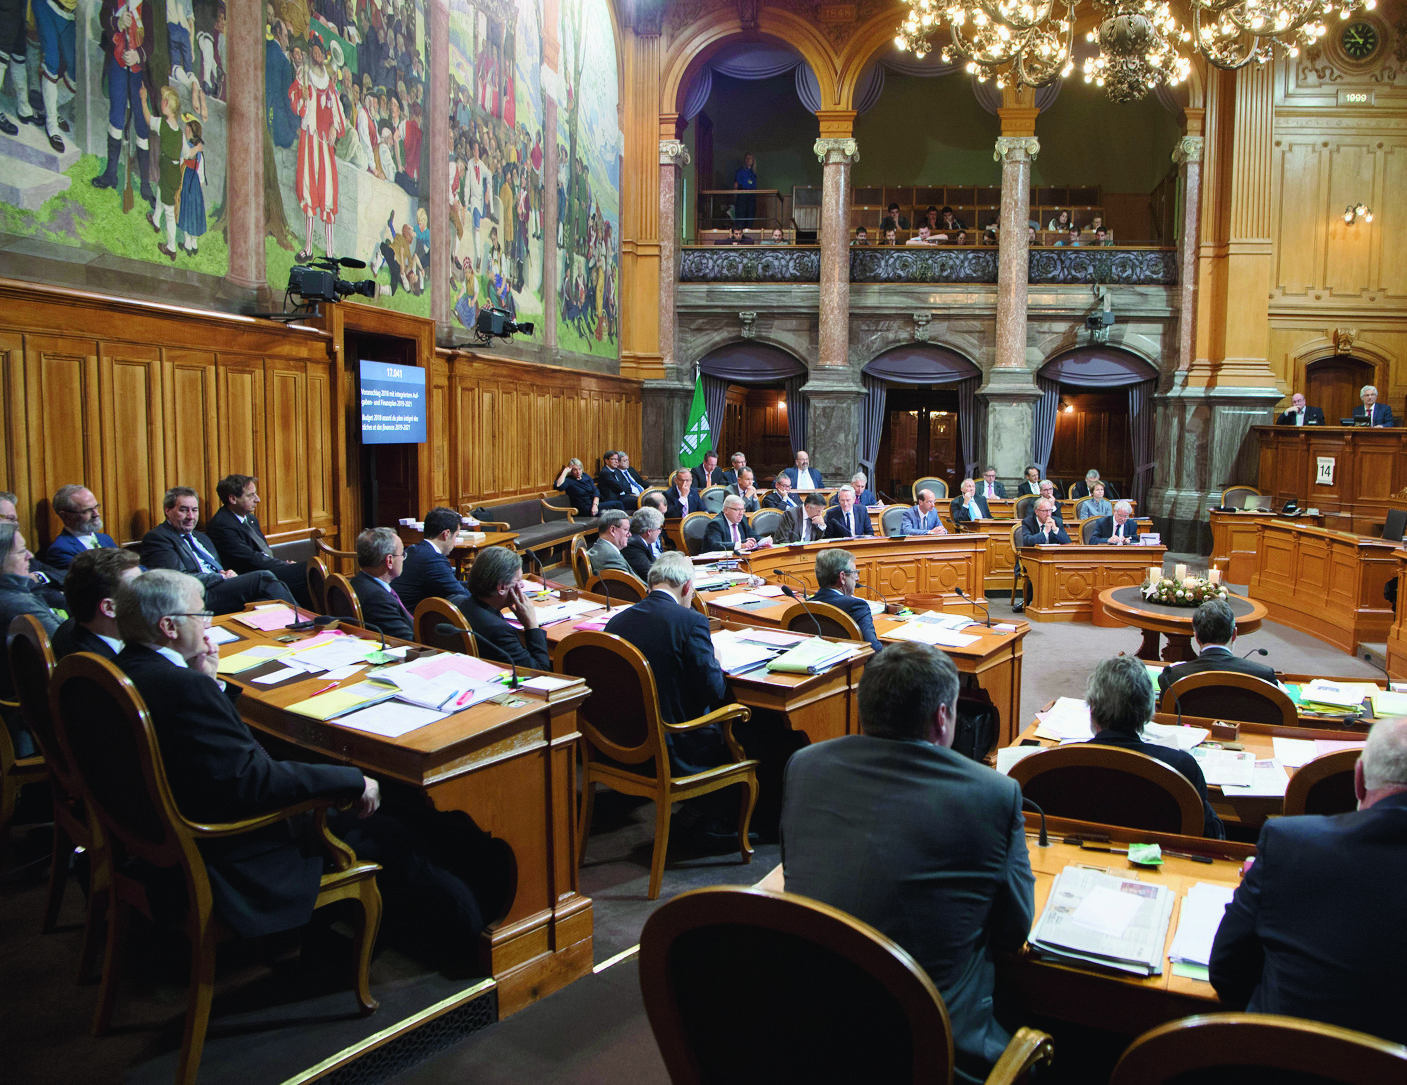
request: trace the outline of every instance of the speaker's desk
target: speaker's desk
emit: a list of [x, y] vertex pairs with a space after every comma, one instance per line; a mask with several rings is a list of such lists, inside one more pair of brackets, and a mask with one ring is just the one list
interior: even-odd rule
[[[1248, 585], [1255, 571], [1257, 536], [1256, 525], [1283, 519], [1277, 512], [1220, 512], [1213, 510], [1208, 513], [1212, 534], [1212, 567], [1222, 571], [1224, 581], [1240, 585]], [[1324, 515], [1295, 517], [1294, 523], [1318, 527], [1324, 527]]]
[[[328, 684], [320, 674], [270, 687], [250, 682], [248, 673], [234, 678], [244, 692], [237, 703], [249, 725], [321, 758], [357, 766], [376, 778], [396, 780], [422, 790], [438, 810], [462, 810], [482, 829], [510, 846], [517, 878], [507, 913], [489, 924], [481, 936], [481, 963], [497, 984], [500, 1017], [505, 1017], [589, 973], [593, 965], [593, 902], [578, 891], [575, 746], [578, 739], [577, 708], [589, 693], [584, 684], [558, 692], [551, 701], [529, 696], [519, 708], [485, 702], [396, 738], [388, 738], [290, 712], [286, 706], [310, 697]], [[261, 633], [226, 617], [218, 622], [244, 639], [220, 647], [223, 655], [277, 642], [284, 630]], [[361, 671], [346, 682], [361, 680]]]
[[1092, 621], [1097, 596], [1106, 588], [1136, 585], [1144, 581], [1149, 567], [1162, 567], [1166, 547], [1135, 545], [1084, 545], [1073, 543], [1066, 545], [1044, 545], [1019, 548], [1019, 555], [1024, 570], [1032, 585], [1032, 598], [1026, 609], [1026, 617], [1040, 621]]

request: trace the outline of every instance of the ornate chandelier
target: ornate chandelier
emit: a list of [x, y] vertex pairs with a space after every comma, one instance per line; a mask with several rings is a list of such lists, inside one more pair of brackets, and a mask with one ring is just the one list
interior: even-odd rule
[[[1180, 0], [1187, 24], [1178, 23], [1167, 0], [1092, 0], [1100, 20], [1086, 38], [1099, 49], [1084, 65], [1085, 80], [1104, 86], [1115, 101], [1133, 101], [1161, 85], [1177, 85], [1189, 75], [1191, 46], [1216, 67], [1230, 70], [1271, 59], [1277, 46], [1294, 56], [1302, 45], [1311, 45], [1326, 33], [1325, 21], [1336, 15], [1343, 20], [1360, 7], [1371, 10], [1377, 0]], [[933, 49], [933, 37], [946, 26], [950, 40], [939, 48], [943, 61], [966, 60], [967, 70], [1002, 87], [1011, 83], [1035, 87], [1069, 75], [1074, 69], [1072, 42], [1078, 0], [908, 0], [910, 13], [896, 31], [895, 45], [921, 58]]]

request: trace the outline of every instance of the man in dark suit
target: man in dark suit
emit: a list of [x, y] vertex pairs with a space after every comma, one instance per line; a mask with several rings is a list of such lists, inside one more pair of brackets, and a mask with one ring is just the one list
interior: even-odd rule
[[1096, 523], [1091, 539], [1091, 544], [1097, 545], [1101, 544], [1124, 545], [1135, 543], [1140, 535], [1137, 523], [1132, 517], [1132, 507], [1128, 501], [1117, 501], [1112, 516], [1104, 517]]
[[279, 559], [274, 556], [254, 512], [262, 499], [257, 493], [257, 477], [232, 474], [217, 482], [217, 494], [222, 506], [207, 522], [206, 531], [219, 553], [237, 574], [267, 570], [284, 583], [300, 605], [311, 608], [312, 604], [306, 585], [306, 566], [301, 563]]
[[791, 494], [791, 478], [784, 472], [778, 474], [774, 480], [774, 489], [765, 496], [762, 501], [762, 507], [775, 508], [784, 512], [799, 507], [801, 503], [799, 498]]
[[852, 618], [859, 628], [862, 638], [868, 642], [877, 656], [885, 648], [877, 636], [873, 622], [873, 615], [868, 603], [852, 594], [859, 579], [853, 555], [842, 548], [828, 547], [817, 552], [814, 570], [818, 589], [809, 599], [835, 606]]
[[1019, 788], [1013, 781], [950, 750], [957, 724], [958, 673], [946, 655], [928, 645], [895, 644], [867, 665], [858, 691], [862, 733], [811, 745], [795, 753], [786, 768], [781, 833], [787, 890], [832, 905], [882, 931], [914, 957], [940, 991], [950, 1020], [957, 1065], [964, 1081], [983, 1080], [1010, 1037], [994, 1015], [995, 956], [1021, 948], [1034, 919], [1034, 880], [1029, 863]]
[[218, 550], [207, 536], [194, 529], [199, 517], [199, 500], [194, 489], [177, 485], [167, 491], [162, 502], [166, 519], [143, 537], [141, 548], [141, 563], [149, 569], [165, 569], [188, 573], [201, 582], [206, 590], [206, 604], [215, 614], [227, 614], [241, 610], [246, 603], [274, 598], [291, 604], [295, 601], [287, 587], [267, 570], [238, 574], [226, 567]]
[[[51, 638], [60, 626], [59, 617], [38, 595], [29, 573], [32, 554], [16, 523], [0, 520], [0, 629], [8, 630], [15, 618], [28, 615], [34, 617]], [[21, 718], [18, 710], [0, 705], [0, 720], [9, 729], [16, 756], [22, 758], [33, 756], [37, 751], [33, 737]], [[8, 661], [8, 653], [0, 654], [0, 699], [15, 702], [16, 695]]]
[[980, 495], [987, 500], [998, 498], [1004, 499], [1007, 495], [1004, 485], [996, 480], [997, 473], [995, 467], [989, 465], [983, 473], [983, 480], [979, 490]]
[[990, 519], [991, 515], [985, 498], [977, 493], [977, 483], [971, 479], [963, 479], [960, 485], [960, 494], [950, 502], [950, 517], [954, 524], [974, 521], [978, 519]]
[[722, 486], [727, 484], [725, 473], [718, 466], [718, 455], [716, 451], [710, 450], [705, 455], [702, 463], [691, 470], [691, 474], [694, 490], [701, 492], [705, 489], [712, 486]]
[[[28, 574], [33, 594], [49, 608], [59, 610], [67, 609], [62, 588], [65, 581], [65, 570], [49, 565], [31, 555]], [[0, 522], [9, 522], [19, 528], [18, 497], [13, 493], [0, 490]]]
[[1353, 417], [1355, 423], [1364, 423], [1373, 427], [1392, 427], [1396, 425], [1391, 406], [1387, 404], [1377, 402], [1378, 394], [1376, 387], [1368, 385], [1362, 388], [1360, 394], [1362, 405], [1354, 408]]
[[[856, 503], [865, 509], [881, 503], [874, 492], [869, 488], [867, 475], [862, 471], [857, 471], [850, 480], [850, 486], [854, 490]], [[838, 496], [832, 499], [832, 504], [837, 503]]]
[[1318, 407], [1307, 406], [1305, 396], [1300, 393], [1293, 393], [1291, 407], [1282, 413], [1276, 420], [1277, 425], [1297, 426], [1318, 425], [1325, 425], [1325, 420], [1322, 408]]
[[[464, 606], [465, 615], [477, 636], [476, 641], [481, 656], [492, 661], [550, 671], [551, 665], [546, 636], [538, 624], [536, 610], [525, 594], [521, 560], [518, 554], [503, 547], [491, 546], [481, 551], [470, 570], [468, 585], [471, 598]], [[522, 628], [522, 634], [504, 619], [501, 612], [505, 606], [510, 607]]]
[[693, 478], [689, 469], [681, 467], [675, 472], [673, 485], [665, 491], [667, 506], [666, 514], [668, 518], [678, 519], [692, 512], [704, 511], [698, 491], [693, 486]]
[[609, 449], [602, 457], [603, 466], [596, 478], [596, 483], [603, 499], [609, 501], [618, 501], [624, 510], [633, 510], [637, 507], [638, 495], [645, 488], [634, 489], [632, 481], [628, 475], [620, 469], [620, 452]]
[[1034, 511], [1023, 520], [1020, 546], [1064, 544], [1068, 544], [1072, 541], [1056, 515], [1056, 506], [1053, 498], [1041, 497], [1034, 502]]
[[359, 570], [349, 581], [360, 603], [363, 620], [387, 636], [410, 640], [414, 638], [413, 616], [390, 583], [401, 575], [405, 556], [404, 544], [396, 532], [389, 528], [364, 529], [358, 536], [355, 545]]
[[117, 546], [112, 537], [102, 533], [101, 506], [91, 491], [81, 484], [66, 484], [57, 490], [52, 500], [52, 508], [64, 523], [64, 528], [41, 556], [47, 564], [61, 570], [66, 568], [75, 556], [83, 550], [103, 547], [112, 548]]
[[786, 468], [782, 473], [788, 477], [792, 489], [808, 490], [813, 489], [821, 489], [824, 485], [821, 474], [810, 466], [809, 453], [804, 450], [796, 452], [794, 467]]
[[665, 517], [661, 511], [652, 507], [643, 507], [630, 520], [630, 537], [620, 552], [635, 575], [643, 582], [647, 582], [649, 569], [663, 552], [660, 537]]
[[[368, 816], [380, 805], [379, 785], [355, 767], [275, 761], [263, 750], [216, 681], [219, 650], [207, 637], [208, 615], [200, 582], [180, 572], [157, 570], [137, 578], [118, 594], [117, 624], [125, 646], [115, 662], [133, 682], [149, 710], [174, 799], [183, 815], [198, 822], [230, 822], [322, 795], [356, 802], [360, 816]], [[323, 855], [300, 846], [301, 834], [291, 821], [282, 822], [232, 838], [204, 841], [199, 847], [207, 863], [217, 914], [242, 937], [254, 937], [300, 926], [311, 916], [323, 868]]]
[[1195, 759], [1185, 751], [1145, 742], [1141, 738], [1142, 729], [1155, 710], [1152, 682], [1142, 661], [1134, 656], [1118, 656], [1101, 662], [1089, 676], [1086, 694], [1094, 736], [1090, 742], [1142, 753], [1160, 760], [1189, 780], [1197, 790], [1204, 809], [1204, 837], [1225, 839], [1225, 827], [1210, 805], [1204, 776]]
[[853, 538], [873, 535], [874, 531], [868, 509], [857, 502], [854, 488], [848, 485], [841, 487], [837, 494], [837, 505], [826, 512], [826, 535], [830, 538]]
[[1100, 474], [1097, 469], [1092, 468], [1087, 471], [1085, 478], [1074, 485], [1072, 499], [1082, 499], [1092, 496], [1092, 487], [1097, 483], [1102, 483], [1105, 489], [1105, 496], [1110, 500], [1117, 499], [1119, 495], [1113, 485], [1106, 480], [1101, 480]]
[[69, 568], [64, 587], [69, 616], [52, 635], [51, 644], [56, 660], [81, 650], [114, 660], [123, 647], [116, 619], [116, 598], [121, 584], [141, 574], [138, 555], [124, 548], [84, 550], [75, 557]]
[[807, 494], [803, 503], [787, 510], [778, 533], [778, 541], [789, 543], [811, 542], [827, 537], [827, 511], [825, 499], [821, 494], [813, 491]]
[[727, 487], [727, 493], [741, 497], [745, 512], [750, 513], [758, 511], [760, 507], [759, 495], [754, 483], [754, 475], [751, 469], [744, 466], [739, 473], [738, 480], [729, 483]]
[[1212, 671], [1229, 671], [1249, 675], [1273, 684], [1278, 681], [1274, 670], [1269, 666], [1241, 658], [1231, 650], [1236, 638], [1235, 615], [1229, 603], [1219, 598], [1203, 602], [1192, 615], [1193, 630], [1199, 653], [1196, 659], [1163, 668], [1158, 680], [1160, 698], [1177, 680], [1190, 674]]
[[445, 507], [435, 507], [425, 514], [422, 540], [405, 549], [402, 568], [391, 587], [406, 609], [413, 615], [417, 606], [426, 598], [441, 597], [460, 607], [468, 597], [468, 591], [456, 575], [449, 556], [454, 550], [456, 538], [461, 525], [461, 516], [456, 510]]
[[1023, 481], [1018, 485], [1015, 496], [1019, 497], [1028, 494], [1040, 496], [1040, 487], [1042, 472], [1038, 465], [1030, 464], [1025, 468]]
[[631, 494], [637, 496], [650, 486], [649, 482], [645, 479], [630, 465], [628, 453], [622, 450], [617, 453], [620, 474], [624, 477], [628, 489]]
[[756, 548], [758, 538], [745, 519], [743, 499], [730, 493], [724, 500], [722, 511], [708, 523], [704, 536], [704, 551], [749, 552]]
[[1386, 718], [1374, 724], [1354, 772], [1358, 811], [1336, 815], [1284, 817], [1267, 821], [1260, 834], [1255, 862], [1239, 885], [1216, 933], [1210, 963], [1210, 979], [1226, 1008], [1315, 1020], [1368, 1033], [1397, 1044], [1407, 1044], [1407, 994], [1390, 976], [1407, 952], [1407, 936], [1399, 922], [1373, 922], [1371, 917], [1407, 916], [1407, 881], [1401, 874], [1407, 827], [1407, 720]]

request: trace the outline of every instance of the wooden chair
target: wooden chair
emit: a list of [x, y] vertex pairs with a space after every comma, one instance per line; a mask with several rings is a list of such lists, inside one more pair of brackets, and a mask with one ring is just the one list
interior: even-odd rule
[[710, 486], [701, 491], [700, 498], [705, 511], [715, 516], [722, 511], [724, 499], [728, 496], [726, 486]]
[[1244, 499], [1249, 496], [1264, 496], [1260, 489], [1247, 485], [1236, 485], [1223, 489], [1221, 497], [1221, 507], [1243, 508]]
[[857, 623], [848, 613], [831, 604], [808, 600], [804, 603], [798, 600], [789, 606], [780, 617], [781, 627], [787, 631], [812, 634], [827, 637], [858, 641], [864, 640]]
[[[413, 615], [415, 638], [417, 643], [449, 652], [454, 652], [474, 656], [478, 656], [476, 640], [463, 613], [455, 603], [442, 597], [427, 597], [418, 604]], [[454, 626], [460, 632], [453, 635], [447, 635], [437, 632], [437, 627], [443, 624]]]
[[307, 560], [306, 567], [306, 582], [308, 592], [314, 607], [320, 613], [326, 613], [326, 598], [325, 589], [329, 571], [327, 565], [320, 556], [314, 555]]
[[1047, 815], [1151, 831], [1203, 836], [1204, 808], [1195, 786], [1178, 772], [1150, 755], [1094, 743], [1076, 743], [1041, 751], [1018, 762], [1008, 774], [1020, 784], [1024, 796], [1040, 806]]
[[324, 875], [314, 908], [344, 900], [355, 901], [355, 997], [363, 1014], [377, 1009], [369, 988], [369, 966], [382, 906], [374, 875], [379, 865], [361, 861], [327, 830], [326, 811], [333, 799], [318, 798], [228, 824], [197, 824], [184, 817], [174, 803], [148, 711], [132, 683], [111, 662], [80, 652], [59, 662], [50, 690], [50, 706], [57, 739], [110, 847], [111, 861], [104, 863], [112, 880], [107, 943], [94, 1034], [103, 1035], [110, 1026], [120, 976], [128, 916], [134, 907], [154, 919], [144, 883], [131, 873], [123, 860], [134, 859], [159, 870], [180, 870], [188, 895], [184, 928], [191, 941], [191, 977], [183, 1043], [176, 1078], [185, 1084], [196, 1080], [212, 999], [217, 943], [232, 934], [214, 912], [209, 876], [198, 843], [255, 831], [301, 813], [315, 811], [318, 829], [333, 869]]
[[56, 665], [47, 633], [34, 615], [20, 615], [11, 624], [6, 643], [11, 674], [14, 678], [21, 714], [43, 756], [40, 760], [51, 788], [54, 823], [50, 873], [42, 931], [51, 934], [55, 929], [74, 849], [83, 848], [90, 858], [87, 909], [78, 974], [79, 983], [90, 977], [99, 947], [98, 926], [107, 908], [108, 886], [101, 833], [91, 824], [79, 787], [56, 739], [49, 708], [49, 688]]
[[348, 578], [339, 573], [333, 573], [328, 576], [325, 586], [326, 605], [326, 613], [332, 616], [353, 618], [359, 621], [363, 620], [362, 612], [359, 599]]
[[769, 536], [775, 537], [781, 526], [784, 518], [783, 510], [772, 508], [760, 508], [755, 512], [749, 515], [748, 524], [760, 539]]
[[[740, 783], [744, 788], [738, 825], [740, 854], [750, 863], [752, 848], [748, 841], [748, 827], [757, 796], [756, 760], [747, 760], [732, 734], [733, 721], [750, 718], [748, 707], [732, 703], [688, 722], [670, 724], [661, 719], [654, 675], [643, 653], [622, 638], [601, 632], [576, 631], [566, 637], [552, 650], [553, 671], [582, 678], [596, 695], [586, 700], [578, 711], [578, 722], [584, 738], [582, 803], [579, 824], [579, 861], [583, 861], [591, 824], [594, 784], [599, 781], [624, 794], [653, 799], [656, 809], [656, 827], [648, 894], [650, 901], [658, 898], [665, 866], [672, 804]], [[672, 777], [665, 737], [717, 723], [735, 762], [684, 777]]]
[[947, 500], [949, 496], [949, 488], [946, 480], [935, 476], [926, 476], [918, 479], [913, 483], [913, 492], [916, 502], [918, 492], [923, 489], [932, 489], [939, 500]]
[[[23, 758], [19, 757], [8, 727], [0, 719], [0, 860], [2, 858], [21, 789], [30, 785], [40, 783], [47, 779], [48, 773], [42, 752]], [[0, 699], [0, 715], [17, 719], [23, 716], [22, 700]], [[11, 638], [20, 629], [23, 615], [13, 620], [6, 637]], [[19, 675], [11, 666], [18, 691], [20, 684]]]
[[1244, 673], [1229, 671], [1203, 671], [1184, 676], [1173, 683], [1162, 696], [1159, 710], [1191, 716], [1292, 727], [1299, 726], [1298, 713], [1295, 705], [1288, 695], [1276, 685]]
[[[671, 1080], [677, 1085], [743, 1081], [945, 1083], [953, 1081], [954, 1045], [944, 1000], [924, 970], [902, 947], [872, 927], [834, 907], [796, 895], [751, 888], [718, 886], [689, 891], [661, 905], [647, 920], [640, 938], [640, 981], [649, 1021]], [[990, 1084], [1022, 1080], [1033, 1067], [1050, 1062], [1054, 1044], [1047, 1034], [1020, 1028], [986, 1081]], [[845, 1005], [846, 1027], [837, 1028], [835, 1007]]]
[[608, 597], [612, 604], [632, 604], [646, 597], [649, 591], [648, 587], [632, 574], [628, 574], [614, 569], [605, 569], [591, 577], [585, 588], [588, 593]]
[[592, 575], [589, 556], [587, 552], [584, 534], [580, 533], [572, 537], [570, 548], [570, 561], [573, 574], [576, 585], [579, 590], [584, 590]]
[[692, 608], [712, 620], [712, 616], [709, 611], [707, 605], [699, 594], [696, 591], [691, 597], [691, 604]]
[[1143, 1034], [1125, 1051], [1110, 1078], [1110, 1085], [1167, 1085], [1194, 1081], [1202, 1085], [1228, 1085], [1235, 1083], [1290, 1085], [1380, 1085], [1407, 1080], [1407, 1047], [1363, 1033], [1318, 1022], [1291, 1017], [1248, 1013], [1218, 1013], [1188, 1017], [1165, 1024]]
[[[355, 551], [345, 551], [332, 548], [325, 540], [324, 532], [319, 528], [314, 528], [310, 534], [310, 538], [319, 553], [327, 556], [329, 569], [351, 568], [357, 568]], [[344, 565], [339, 565], [339, 561], [348, 563]]]
[[1015, 498], [1013, 515], [1018, 521], [1022, 520], [1030, 513], [1032, 504], [1038, 497], [1038, 495], [1028, 494], [1024, 494]]
[[1357, 798], [1355, 790], [1355, 770], [1361, 751], [1357, 749], [1341, 749], [1315, 757], [1295, 771], [1289, 782], [1284, 797], [1283, 812], [1286, 816], [1306, 814], [1328, 815], [1351, 812], [1357, 809]]
[[704, 551], [704, 535], [710, 521], [717, 515], [704, 511], [688, 514], [682, 518], [680, 532], [686, 548], [686, 553], [691, 557]]
[[899, 534], [902, 529], [902, 523], [904, 515], [908, 510], [907, 506], [895, 505], [887, 508], [881, 513], [880, 522], [880, 534], [887, 537]]

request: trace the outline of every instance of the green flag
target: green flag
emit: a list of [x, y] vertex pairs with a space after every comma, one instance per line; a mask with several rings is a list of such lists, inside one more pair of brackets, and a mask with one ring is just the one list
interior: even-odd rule
[[696, 384], [687, 427], [679, 451], [679, 462], [681, 466], [692, 467], [700, 465], [713, 444], [705, 407], [701, 373], [696, 371]]

